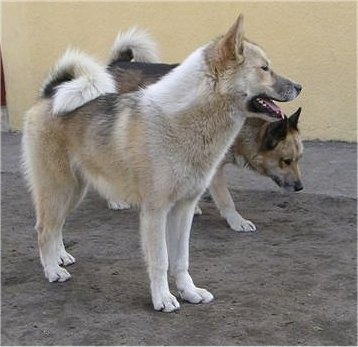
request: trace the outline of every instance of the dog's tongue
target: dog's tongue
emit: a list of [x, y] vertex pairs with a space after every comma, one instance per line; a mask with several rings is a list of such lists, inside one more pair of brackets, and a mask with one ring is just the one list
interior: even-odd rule
[[284, 114], [280, 108], [270, 99], [262, 98], [257, 98], [258, 102], [264, 107], [269, 110], [280, 118], [284, 118]]
[[278, 105], [275, 104], [272, 100], [268, 99], [264, 99], [264, 103], [265, 103], [267, 107], [271, 109], [273, 113], [277, 114], [280, 118], [284, 118], [284, 114], [281, 109], [280, 109]]

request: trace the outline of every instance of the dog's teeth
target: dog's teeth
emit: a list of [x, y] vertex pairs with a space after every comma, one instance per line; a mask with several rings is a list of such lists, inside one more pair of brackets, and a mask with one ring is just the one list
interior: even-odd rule
[[281, 110], [276, 110], [275, 112], [279, 117], [283, 119], [284, 117], [284, 116]]

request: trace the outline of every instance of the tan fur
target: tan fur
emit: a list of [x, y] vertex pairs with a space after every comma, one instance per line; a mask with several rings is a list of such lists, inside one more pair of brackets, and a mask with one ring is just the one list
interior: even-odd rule
[[[60, 64], [57, 77], [48, 79], [44, 96], [26, 115], [23, 140], [23, 153], [27, 175], [35, 203], [40, 256], [45, 274], [49, 281], [65, 281], [71, 276], [61, 265], [67, 265], [76, 261], [65, 249], [62, 239], [62, 227], [70, 210], [79, 202], [89, 184], [107, 199], [119, 199], [140, 206], [140, 226], [144, 253], [147, 262], [153, 306], [157, 310], [169, 312], [179, 309], [178, 300], [169, 292], [168, 271], [173, 276], [181, 298], [192, 303], [209, 302], [214, 298], [210, 292], [195, 285], [189, 273], [189, 239], [191, 224], [196, 203], [208, 185], [231, 143], [242, 126], [246, 117], [261, 117], [271, 119], [273, 113], [254, 113], [247, 109], [251, 99], [264, 92], [268, 98], [280, 98], [284, 101], [289, 101], [298, 96], [297, 84], [280, 76], [280, 82], [269, 86], [260, 84], [250, 62], [260, 56], [265, 60], [266, 56], [262, 50], [258, 50], [243, 39], [243, 19], [241, 15], [238, 20], [222, 39], [204, 46], [194, 52], [178, 67], [158, 82], [138, 92], [125, 94], [106, 94], [90, 100], [78, 107], [78, 103], [71, 103], [64, 114], [53, 114], [51, 106], [57, 100], [58, 84], [67, 95], [78, 94], [83, 84], [74, 83], [74, 89], [66, 90], [66, 76]], [[217, 59], [207, 65], [207, 59], [215, 50]], [[215, 75], [210, 74], [211, 67], [220, 72]], [[98, 88], [101, 82], [100, 78], [95, 81]], [[76, 105], [77, 109], [71, 110], [71, 105]], [[246, 79], [249, 70], [251, 80]]]
[[[293, 182], [299, 179], [301, 175], [298, 166], [298, 162], [302, 155], [302, 150], [303, 148], [297, 132], [291, 131], [287, 136], [285, 140], [279, 142], [279, 143], [275, 149], [271, 151], [265, 151], [259, 154], [257, 158], [261, 165], [256, 165], [256, 170], [261, 173], [265, 174], [269, 176], [273, 173], [280, 174], [285, 177], [285, 181], [289, 182]], [[283, 162], [287, 159], [292, 160], [292, 164], [288, 165]]]
[[[270, 124], [261, 120], [248, 119], [245, 123], [231, 148], [218, 169], [209, 188], [209, 190], [223, 218], [225, 218], [231, 229], [238, 231], [252, 231], [256, 230], [255, 224], [243, 218], [237, 210], [228, 189], [224, 174], [224, 167], [228, 164], [233, 164], [239, 167], [246, 166], [259, 173], [270, 178], [281, 187], [288, 191], [294, 191], [302, 189], [301, 174], [299, 166], [299, 162], [302, 156], [303, 146], [298, 130], [290, 127], [285, 137], [277, 141], [277, 145], [273, 148], [265, 149], [264, 144], [267, 139], [267, 129]], [[284, 162], [289, 160], [289, 164]]]
[[[254, 171], [271, 178], [280, 186], [291, 191], [295, 190], [295, 184], [300, 185], [301, 177], [299, 166], [299, 160], [302, 155], [302, 143], [298, 130], [292, 127], [288, 127], [286, 136], [280, 140], [275, 148], [268, 150], [263, 150], [263, 145], [267, 139], [270, 122], [255, 118], [248, 118], [245, 122], [214, 177], [210, 187], [210, 191], [221, 214], [225, 218], [232, 229], [239, 231], [254, 231], [255, 227], [253, 223], [244, 219], [236, 210], [224, 177], [224, 167], [228, 164], [234, 164], [241, 168], [243, 163]], [[163, 76], [159, 74], [153, 77], [153, 69], [158, 69], [157, 65], [151, 63], [144, 66], [132, 66], [127, 64], [122, 69], [121, 64], [111, 71], [116, 81], [117, 89], [124, 93], [135, 91], [153, 83]], [[261, 84], [270, 85], [275, 84], [274, 74], [269, 74], [259, 70], [258, 74]], [[268, 59], [254, 55], [254, 65], [259, 66], [269, 64]], [[221, 50], [211, 50], [212, 57], [207, 53], [207, 61], [217, 61], [215, 56]], [[121, 210], [123, 202], [115, 201], [110, 201], [109, 205]], [[257, 49], [262, 50], [258, 45], [246, 40], [254, 45], [253, 50]], [[293, 162], [289, 166], [284, 163], [288, 158]], [[212, 70], [212, 74], [218, 74], [223, 65], [217, 71]], [[228, 61], [234, 61], [234, 57], [230, 56]], [[200, 207], [197, 212], [201, 214]], [[126, 204], [124, 208], [130, 208]]]
[[[259, 120], [250, 119], [246, 121], [231, 148], [231, 152], [234, 156], [234, 159], [227, 157], [223, 164], [224, 165], [229, 162], [232, 163], [241, 156], [243, 157], [249, 167], [261, 174], [270, 177], [277, 176], [288, 185], [301, 180], [301, 174], [298, 161], [302, 158], [303, 148], [301, 137], [297, 129], [289, 128], [287, 134], [284, 139], [280, 140], [275, 148], [271, 150], [262, 149], [269, 123]], [[288, 159], [293, 162], [289, 165], [283, 162]]]

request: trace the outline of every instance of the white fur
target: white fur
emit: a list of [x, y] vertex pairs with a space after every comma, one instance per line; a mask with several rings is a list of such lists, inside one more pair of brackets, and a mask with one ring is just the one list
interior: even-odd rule
[[197, 199], [193, 199], [195, 200], [179, 202], [172, 208], [167, 217], [167, 243], [170, 269], [169, 267], [170, 273], [175, 279], [177, 288], [182, 299], [192, 303], [207, 303], [213, 300], [214, 296], [208, 291], [202, 288], [196, 287], [188, 271], [189, 265], [189, 239], [191, 226], [196, 204], [197, 204]]
[[[188, 151], [182, 152], [173, 148], [176, 154], [176, 162], [172, 162], [171, 168], [175, 175], [172, 179], [182, 188], [176, 202], [169, 212], [165, 212], [154, 215], [152, 209], [149, 214], [144, 207], [141, 212], [141, 226], [143, 243], [148, 265], [148, 269], [151, 285], [152, 298], [155, 309], [161, 309], [165, 311], [172, 311], [178, 308], [177, 303], [170, 293], [167, 282], [167, 272], [168, 268], [175, 281], [180, 294], [183, 299], [192, 303], [206, 303], [212, 301], [214, 297], [209, 291], [195, 286], [188, 271], [189, 265], [189, 241], [190, 229], [197, 201], [213, 176], [218, 165], [242, 124], [245, 118], [240, 115], [232, 113], [233, 125], [228, 132], [222, 132], [222, 136], [213, 138], [212, 144], [204, 150], [191, 147], [189, 142], [194, 143], [193, 139], [188, 139], [188, 134], [182, 137], [182, 141], [188, 141]], [[171, 119], [173, 124], [190, 110], [200, 109], [209, 102], [215, 102], [216, 95], [204, 56], [204, 46], [195, 51], [180, 65], [158, 82], [148, 87], [142, 91], [141, 106], [150, 119], [163, 115], [163, 120]], [[205, 170], [205, 174], [199, 173], [196, 177], [196, 168], [183, 166], [183, 162], [189, 163], [191, 154], [202, 159], [207, 157], [211, 165]], [[159, 173], [153, 176], [160, 177]], [[195, 128], [195, 122], [191, 126]], [[213, 109], [213, 113], [218, 111]], [[170, 147], [165, 150], [170, 151]]]
[[103, 94], [108, 93], [116, 93], [115, 83], [111, 75], [106, 71], [106, 67], [97, 62], [91, 57], [80, 51], [69, 48], [59, 60], [43, 85], [42, 90], [54, 79], [64, 71], [69, 71], [73, 76], [73, 80], [63, 83], [56, 88], [56, 92], [53, 101], [53, 114], [55, 115], [72, 111], [77, 108]]
[[251, 221], [247, 220], [240, 215], [236, 210], [234, 202], [227, 187], [223, 165], [217, 171], [213, 179], [209, 188], [210, 193], [214, 200], [216, 205], [218, 208], [222, 217], [226, 219], [227, 222], [232, 229], [236, 231], [247, 232], [252, 232], [256, 230], [255, 225]]
[[122, 201], [116, 201], [108, 200], [108, 208], [112, 210], [119, 210], [128, 209], [130, 208], [130, 204], [127, 203]]
[[156, 43], [152, 39], [146, 30], [140, 29], [134, 27], [123, 33], [119, 33], [116, 38], [114, 43], [110, 51], [110, 63], [116, 60], [120, 57], [122, 53], [128, 50], [131, 50], [133, 55], [133, 59], [135, 62], [139, 62], [156, 63], [160, 62], [159, 54]]
[[[195, 51], [178, 67], [154, 85], [128, 97], [127, 109], [118, 112], [116, 123], [112, 125], [116, 135], [105, 145], [93, 136], [83, 135], [78, 145], [64, 147], [63, 162], [71, 161], [80, 170], [82, 182], [90, 183], [108, 199], [123, 199], [128, 202], [140, 204], [140, 225], [143, 249], [147, 262], [154, 309], [170, 312], [180, 308], [177, 299], [170, 293], [168, 281], [168, 269], [173, 276], [182, 299], [193, 303], [210, 302], [214, 296], [206, 290], [195, 286], [189, 272], [189, 235], [196, 203], [211, 180], [218, 165], [243, 124], [246, 115], [244, 99], [236, 97], [237, 92], [245, 92], [257, 84], [247, 86], [243, 91], [237, 88], [235, 79], [243, 79], [242, 74], [232, 75], [231, 71], [222, 78], [223, 88], [219, 90], [212, 75], [211, 64], [207, 63], [207, 50], [215, 47], [204, 46]], [[48, 109], [44, 106], [42, 119], [34, 110], [34, 116], [27, 121], [27, 132], [35, 131], [38, 137], [30, 139], [34, 142], [23, 144], [34, 146], [39, 155], [31, 159], [34, 163], [38, 162], [37, 188], [45, 185], [40, 175], [53, 180], [49, 185], [52, 191], [39, 199], [39, 208], [56, 211], [56, 221], [51, 214], [38, 221], [39, 243], [42, 252], [41, 257], [46, 276], [51, 280], [66, 280], [66, 273], [59, 273], [58, 259], [62, 249], [58, 232], [62, 227], [67, 213], [79, 198], [81, 190], [77, 186], [78, 182], [72, 178], [73, 170], [65, 173], [66, 179], [59, 186], [55, 179], [58, 171], [56, 166], [52, 166], [50, 175], [46, 167], [53, 149], [51, 144], [61, 146], [64, 138], [70, 140], [79, 135], [69, 132], [58, 139], [45, 135], [49, 122], [41, 121], [47, 117]], [[232, 53], [238, 49], [231, 44], [242, 36], [242, 17], [238, 19], [235, 37], [231, 37], [223, 47]], [[64, 88], [74, 94], [81, 85], [79, 81], [75, 88], [69, 88], [64, 82]], [[68, 126], [75, 125], [78, 119], [74, 117], [66, 120]], [[86, 157], [100, 166], [102, 170], [96, 170], [94, 165], [89, 165]], [[95, 125], [97, 120], [85, 118], [84, 122]], [[47, 195], [57, 196], [55, 201], [48, 200]], [[47, 216], [41, 209], [37, 216]], [[55, 204], [63, 204], [63, 212]], [[41, 163], [39, 159], [41, 153], [45, 156]], [[44, 149], [43, 143], [50, 143]], [[52, 165], [61, 163], [55, 160]], [[57, 122], [49, 125], [57, 126]], [[131, 142], [126, 134], [131, 136]]]
[[43, 266], [45, 275], [49, 282], [56, 282], [54, 281], [62, 282], [68, 280], [71, 276], [69, 272], [65, 269], [58, 265], [70, 265], [75, 262], [75, 258], [65, 251], [62, 239], [62, 234], [61, 230], [55, 230], [48, 236], [54, 239], [50, 242], [47, 242], [44, 247], [40, 248], [40, 256], [41, 262]]
[[143, 90], [143, 94], [142, 101], [144, 105], [148, 105], [159, 106], [162, 112], [169, 116], [174, 113], [176, 114], [181, 112], [182, 110], [198, 100], [203, 100], [210, 91], [210, 84], [208, 85], [207, 71], [205, 69], [205, 64], [203, 54], [206, 45], [195, 50], [185, 61], [163, 77], [157, 82], [149, 86]]

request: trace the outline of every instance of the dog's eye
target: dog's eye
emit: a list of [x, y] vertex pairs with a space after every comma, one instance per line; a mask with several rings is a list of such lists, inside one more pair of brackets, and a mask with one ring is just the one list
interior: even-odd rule
[[292, 159], [284, 159], [283, 162], [288, 166], [292, 163]]
[[261, 66], [261, 69], [265, 71], [268, 71], [269, 69], [269, 68], [266, 64], [265, 66]]

